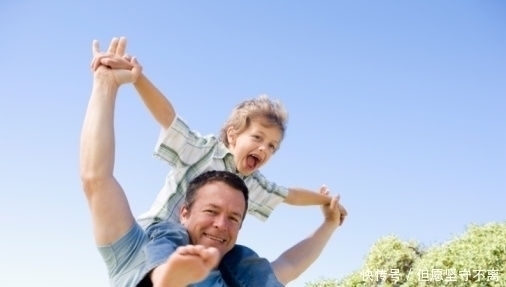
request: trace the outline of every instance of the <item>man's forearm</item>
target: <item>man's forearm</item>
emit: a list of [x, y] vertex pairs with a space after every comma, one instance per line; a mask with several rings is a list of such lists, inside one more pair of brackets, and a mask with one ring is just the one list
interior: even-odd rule
[[164, 128], [168, 128], [174, 120], [176, 114], [174, 109], [172, 105], [168, 100], [147, 78], [144, 74], [141, 74], [137, 80], [134, 84], [137, 91], [148, 109], [157, 122]]
[[113, 123], [115, 99], [118, 87], [102, 81], [97, 80], [94, 84], [84, 120], [81, 136], [80, 161], [81, 175], [82, 179], [102, 177], [112, 175], [114, 164], [114, 130]]
[[275, 273], [279, 281], [285, 284], [295, 279], [307, 269], [319, 256], [334, 232], [340, 224], [333, 222], [325, 221], [313, 234], [298, 243], [280, 255], [272, 264]]

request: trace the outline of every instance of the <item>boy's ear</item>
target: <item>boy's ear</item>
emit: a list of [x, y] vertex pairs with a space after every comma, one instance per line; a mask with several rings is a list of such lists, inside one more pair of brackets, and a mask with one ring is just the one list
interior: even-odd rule
[[237, 134], [234, 128], [232, 127], [228, 127], [227, 130], [227, 139], [230, 146], [235, 146], [236, 138], [237, 138]]

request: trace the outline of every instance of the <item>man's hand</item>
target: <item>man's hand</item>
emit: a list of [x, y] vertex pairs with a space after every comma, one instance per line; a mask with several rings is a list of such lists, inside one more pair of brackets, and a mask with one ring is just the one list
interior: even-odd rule
[[113, 81], [118, 87], [122, 84], [135, 82], [139, 76], [142, 70], [142, 68], [134, 57], [130, 57], [125, 54], [126, 48], [126, 38], [122, 37], [120, 38], [113, 38], [107, 52], [100, 52], [98, 40], [94, 40], [92, 46], [93, 58], [91, 64], [91, 68], [94, 73], [95, 80], [100, 80]]
[[339, 202], [340, 198], [339, 196], [334, 196], [336, 197], [332, 197], [330, 204], [326, 204], [322, 205], [322, 211], [324, 215], [326, 221], [334, 223], [338, 226], [342, 225], [347, 215], [347, 211], [346, 210]]

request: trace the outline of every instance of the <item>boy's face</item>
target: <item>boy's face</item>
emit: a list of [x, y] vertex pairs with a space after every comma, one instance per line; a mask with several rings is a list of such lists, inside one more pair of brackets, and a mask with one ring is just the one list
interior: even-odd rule
[[186, 228], [189, 234], [192, 244], [217, 248], [222, 256], [232, 249], [236, 242], [238, 234], [242, 224], [243, 217], [246, 211], [246, 206], [244, 197], [241, 191], [237, 190], [225, 183], [218, 181], [211, 182], [201, 187], [197, 192], [194, 202], [190, 208], [184, 206], [181, 210], [180, 218], [181, 222]]
[[248, 128], [238, 135], [231, 127], [227, 134], [229, 143], [229, 148], [234, 157], [234, 162], [239, 173], [246, 176], [251, 174], [265, 164], [279, 147], [282, 139], [282, 135], [280, 129], [275, 126], [269, 126], [264, 118], [258, 118], [252, 120]]

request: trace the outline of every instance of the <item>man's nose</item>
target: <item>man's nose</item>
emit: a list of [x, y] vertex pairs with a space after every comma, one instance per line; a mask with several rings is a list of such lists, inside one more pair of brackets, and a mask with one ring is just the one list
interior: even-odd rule
[[228, 222], [226, 216], [221, 215], [214, 218], [214, 224], [215, 228], [222, 229], [226, 229], [228, 225]]

